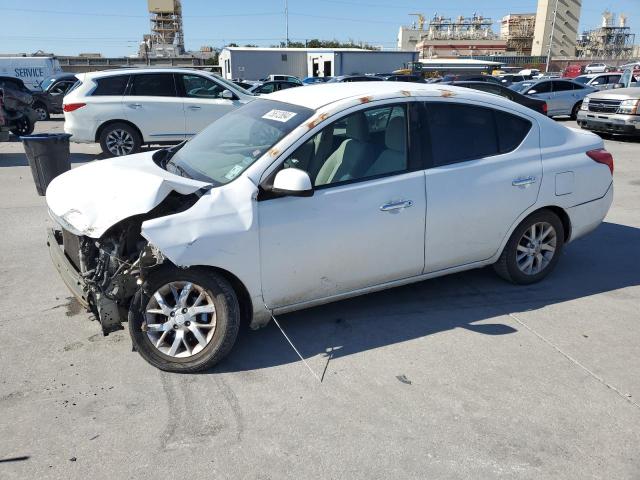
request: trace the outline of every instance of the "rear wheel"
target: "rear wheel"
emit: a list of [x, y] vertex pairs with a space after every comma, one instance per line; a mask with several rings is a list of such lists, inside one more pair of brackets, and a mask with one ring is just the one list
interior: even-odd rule
[[113, 156], [122, 156], [136, 153], [140, 150], [142, 141], [140, 135], [135, 128], [125, 123], [115, 123], [105, 126], [100, 135], [100, 144], [103, 151]]
[[545, 277], [555, 268], [564, 244], [564, 226], [556, 214], [548, 210], [542, 210], [527, 217], [516, 229], [511, 236], [499, 259], [494, 265], [495, 271], [503, 278], [515, 284], [530, 284], [540, 281]]
[[580, 110], [582, 104], [582, 100], [575, 105], [574, 106], [571, 113], [571, 119], [576, 121], [578, 113]]
[[50, 116], [49, 112], [47, 108], [44, 104], [40, 103], [37, 103], [33, 108], [35, 112], [36, 112], [38, 117], [38, 121], [44, 121], [49, 120]]
[[165, 268], [150, 275], [143, 287], [136, 295], [129, 311], [129, 326], [133, 344], [141, 356], [154, 367], [167, 371], [187, 373], [201, 371], [211, 368], [227, 355], [235, 343], [240, 323], [240, 312], [237, 298], [230, 284], [221, 276], [205, 270]]

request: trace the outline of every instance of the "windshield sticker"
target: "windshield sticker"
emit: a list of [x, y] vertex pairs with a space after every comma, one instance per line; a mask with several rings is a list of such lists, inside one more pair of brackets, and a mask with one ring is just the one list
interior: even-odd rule
[[233, 180], [237, 175], [243, 171], [244, 167], [240, 165], [235, 165], [225, 176], [225, 178], [229, 180]]
[[282, 110], [273, 109], [265, 114], [262, 118], [264, 119], [273, 120], [284, 123], [288, 121], [296, 115], [296, 113]]

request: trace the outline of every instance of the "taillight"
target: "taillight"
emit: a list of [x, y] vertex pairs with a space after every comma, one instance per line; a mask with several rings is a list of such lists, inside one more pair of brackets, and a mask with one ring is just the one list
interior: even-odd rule
[[542, 106], [542, 111], [546, 116], [548, 112], [548, 106], [546, 102], [544, 102]]
[[596, 150], [591, 150], [586, 153], [590, 158], [599, 163], [604, 164], [608, 166], [610, 170], [612, 175], [614, 170], [614, 161], [612, 155], [607, 150], [603, 149], [594, 149]]
[[63, 107], [63, 111], [66, 112], [71, 112], [83, 107], [87, 104], [85, 103], [72, 103], [70, 104], [64, 104]]

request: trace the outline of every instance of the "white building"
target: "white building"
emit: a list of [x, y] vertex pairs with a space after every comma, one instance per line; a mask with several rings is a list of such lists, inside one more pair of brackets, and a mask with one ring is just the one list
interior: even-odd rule
[[423, 30], [418, 29], [414, 27], [400, 26], [397, 41], [397, 46], [398, 50], [405, 51], [412, 51], [416, 50], [418, 42], [421, 40], [421, 36], [427, 33]]
[[[553, 29], [553, 37], [551, 45], [551, 57], [573, 57], [576, 53], [577, 34], [581, 10], [582, 0], [539, 0], [537, 9], [534, 38], [532, 48], [532, 56], [548, 55], [550, 37]], [[554, 11], [557, 4], [557, 14], [554, 23]]]
[[292, 75], [302, 78], [310, 76], [335, 76], [356, 74], [388, 72], [402, 68], [409, 62], [418, 61], [418, 51], [383, 51], [358, 49], [302, 48], [265, 48], [243, 47], [226, 47], [221, 51], [219, 59], [223, 77], [227, 79], [243, 78], [249, 80], [256, 80], [272, 74]]

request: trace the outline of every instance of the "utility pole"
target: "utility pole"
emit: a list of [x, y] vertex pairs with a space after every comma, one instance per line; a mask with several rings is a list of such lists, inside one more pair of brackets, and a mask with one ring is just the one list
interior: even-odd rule
[[285, 17], [286, 39], [286, 46], [288, 47], [290, 43], [289, 36], [289, 32], [288, 13], [288, 0], [285, 0], [285, 11], [284, 9]]
[[551, 53], [553, 42], [553, 38], [555, 31], [555, 27], [559, 0], [555, 0], [555, 6], [553, 14], [552, 26], [549, 40], [549, 44], [546, 63], [546, 67], [545, 72], [548, 73], [550, 64], [551, 57]]

